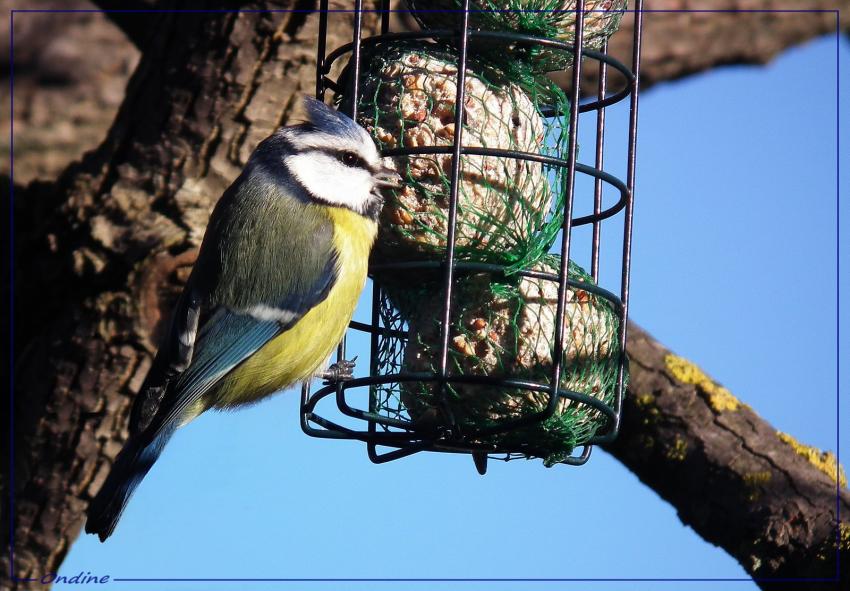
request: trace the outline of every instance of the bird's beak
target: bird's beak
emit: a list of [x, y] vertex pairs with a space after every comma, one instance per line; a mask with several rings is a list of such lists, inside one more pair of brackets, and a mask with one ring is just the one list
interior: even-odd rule
[[374, 176], [376, 188], [397, 188], [401, 187], [402, 178], [398, 173], [387, 167], [382, 167], [378, 173]]

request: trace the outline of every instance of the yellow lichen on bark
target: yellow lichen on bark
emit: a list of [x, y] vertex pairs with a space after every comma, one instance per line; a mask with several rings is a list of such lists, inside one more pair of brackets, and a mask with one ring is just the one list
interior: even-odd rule
[[682, 383], [696, 385], [699, 390], [705, 394], [710, 405], [715, 412], [736, 411], [741, 406], [740, 402], [729, 390], [715, 382], [709, 377], [695, 364], [681, 357], [669, 353], [665, 358], [665, 364], [668, 372], [677, 380]]
[[757, 501], [761, 496], [761, 487], [771, 481], [772, 475], [770, 471], [759, 471], [746, 474], [743, 477], [746, 490], [746, 497], [748, 501], [753, 502]]
[[644, 408], [648, 407], [654, 404], [655, 400], [655, 396], [651, 393], [645, 393], [640, 395], [635, 398], [636, 403], [639, 407]]
[[684, 461], [687, 455], [688, 449], [688, 443], [677, 435], [672, 446], [669, 446], [666, 452], [666, 457], [671, 460], [676, 461]]
[[837, 481], [842, 488], [847, 488], [847, 479], [844, 467], [837, 463], [837, 458], [833, 453], [822, 451], [815, 447], [806, 445], [801, 443], [792, 436], [782, 432], [777, 432], [777, 437], [782, 441], [790, 446], [799, 455], [803, 457], [812, 464], [819, 470], [829, 476], [833, 481]]
[[834, 560], [838, 551], [845, 552], [850, 549], [850, 525], [841, 522], [838, 527], [838, 535], [825, 541], [819, 549], [815, 556], [819, 561], [825, 561]]

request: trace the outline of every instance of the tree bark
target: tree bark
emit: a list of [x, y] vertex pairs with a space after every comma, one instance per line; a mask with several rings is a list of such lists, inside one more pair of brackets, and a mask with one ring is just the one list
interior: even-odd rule
[[[15, 540], [13, 573], [20, 579], [37, 578], [56, 569], [81, 528], [87, 503], [98, 489], [125, 437], [130, 402], [150, 365], [158, 326], [189, 270], [212, 206], [228, 183], [235, 178], [255, 145], [301, 109], [297, 97], [314, 89], [317, 15], [272, 13], [158, 14], [157, 31], [127, 87], [127, 96], [102, 146], [65, 172], [54, 189], [36, 199], [15, 197], [16, 260], [28, 262], [16, 268], [15, 285], [14, 532]], [[344, 32], [351, 16], [334, 16], [328, 43], [336, 47], [351, 38]], [[314, 2], [293, 2], [280, 8], [313, 8]], [[9, 494], [9, 474], [4, 471], [3, 497]], [[9, 513], [4, 511], [2, 529], [9, 532]], [[0, 568], [9, 573], [8, 555]], [[44, 586], [19, 582], [20, 588]]]
[[139, 50], [143, 51], [150, 40], [156, 33], [154, 25], [157, 17], [155, 13], [148, 12], [158, 7], [156, 0], [92, 0], [97, 7], [105, 11], [108, 17]]
[[[81, 528], [87, 503], [98, 489], [125, 437], [129, 405], [148, 369], [161, 321], [188, 273], [214, 200], [238, 173], [255, 143], [298, 113], [298, 94], [313, 92], [317, 15], [300, 13], [157, 14], [156, 29], [127, 88], [126, 97], [102, 145], [65, 171], [55, 184], [39, 183], [15, 189], [16, 262], [15, 291], [15, 330], [14, 485], [5, 467], [0, 485], [5, 498], [14, 488], [16, 513], [2, 512], [3, 534], [14, 525], [14, 561], [3, 555], [0, 568], [24, 580], [55, 571]], [[682, 519], [708, 540], [725, 548], [755, 576], [790, 576], [828, 572], [835, 527], [835, 484], [806, 460], [748, 408], [719, 410], [712, 405], [710, 382], [683, 383], [689, 373], [672, 371], [663, 348], [635, 327], [629, 342], [633, 371], [622, 436], [610, 451], [679, 509]], [[802, 34], [768, 35], [776, 44], [762, 43], [756, 55], [717, 50], [710, 59], [700, 48], [715, 47], [715, 35], [707, 34], [682, 39], [671, 32], [690, 25], [679, 21], [651, 34], [652, 19], [672, 23], [682, 15], [647, 17], [647, 82], [678, 76], [731, 60], [766, 61], [782, 45], [834, 28], [824, 19], [811, 19]], [[339, 15], [330, 18], [329, 49], [349, 41], [350, 17]], [[294, 0], [274, 7], [316, 9], [315, 1]], [[716, 32], [738, 26], [718, 17]], [[23, 582], [17, 588], [43, 588], [41, 584]], [[777, 26], [797, 30], [798, 23]], [[822, 505], [832, 490], [832, 504]], [[681, 478], [666, 478], [673, 469]], [[846, 515], [846, 490], [841, 493]]]
[[[645, 0], [644, 7], [648, 12], [644, 16], [641, 80], [644, 89], [660, 82], [674, 80], [720, 66], [734, 64], [766, 64], [785, 49], [836, 30], [836, 15], [832, 12], [772, 12], [745, 12], [772, 10], [841, 10], [840, 28], [845, 31], [850, 30], [850, 0], [807, 0], [803, 2], [792, 0]], [[631, 40], [634, 23], [633, 14], [626, 14], [619, 32], [612, 37], [608, 51], [626, 64], [631, 64], [632, 47]], [[592, 88], [599, 74], [592, 69], [586, 69], [585, 79]], [[730, 12], [687, 12], [700, 10], [723, 11]]]
[[[605, 448], [678, 511], [679, 517], [705, 540], [721, 547], [738, 560], [753, 578], [835, 578], [838, 545], [841, 547], [842, 588], [847, 588], [850, 550], [850, 498], [846, 476], [834, 457], [804, 445], [778, 431], [693, 364], [676, 356], [632, 323], [629, 328], [628, 351], [632, 373], [623, 411], [622, 428], [618, 440]], [[765, 581], [758, 584], [766, 590], [782, 584]], [[844, 517], [841, 526], [837, 528], [837, 502]], [[823, 584], [818, 588], [837, 589], [835, 582]], [[812, 582], [806, 588], [819, 587]]]

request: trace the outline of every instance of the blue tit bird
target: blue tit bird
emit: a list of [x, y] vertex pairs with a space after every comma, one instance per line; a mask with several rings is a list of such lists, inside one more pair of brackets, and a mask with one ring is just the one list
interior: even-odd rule
[[226, 409], [250, 403], [318, 375], [350, 375], [351, 365], [344, 363], [322, 374], [334, 349], [343, 336], [365, 283], [369, 254], [377, 233], [377, 220], [383, 201], [379, 189], [396, 185], [397, 174], [384, 167], [369, 133], [349, 118], [312, 98], [306, 99], [307, 123], [281, 128], [258, 145], [240, 176], [224, 193], [214, 208], [195, 265], [174, 310], [170, 326], [130, 413], [129, 438], [89, 508], [85, 530], [105, 540], [112, 533], [131, 494], [149, 470], [176, 429], [211, 408]]

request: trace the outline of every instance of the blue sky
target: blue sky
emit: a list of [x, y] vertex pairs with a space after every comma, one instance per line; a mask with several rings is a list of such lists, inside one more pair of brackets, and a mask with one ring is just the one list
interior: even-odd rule
[[[706, 543], [679, 521], [674, 510], [612, 458], [597, 449], [587, 466], [544, 468], [540, 462], [492, 463], [485, 478], [478, 475], [468, 457], [425, 453], [383, 465], [370, 464], [360, 443], [310, 439], [298, 429], [298, 393], [291, 391], [238, 413], [208, 413], [178, 433], [133, 498], [114, 536], [104, 544], [84, 535], [74, 545], [59, 573], [69, 575], [86, 571], [115, 578], [370, 578], [374, 577], [515, 578], [745, 578], [744, 570], [721, 550]], [[836, 449], [836, 39], [832, 35], [791, 50], [766, 67], [727, 67], [648, 90], [641, 98], [632, 283], [632, 318], [680, 355], [691, 358], [778, 428], [820, 448]], [[752, 582], [716, 583], [274, 583], [110, 583], [110, 589], [529, 589], [756, 589]], [[614, 108], [609, 113], [609, 150], [605, 157], [613, 173], [624, 175], [622, 148], [627, 112]], [[844, 66], [842, 137], [847, 138], [850, 48], [844, 40], [838, 44]], [[591, 118], [582, 121], [584, 142], [590, 146]], [[603, 274], [603, 286], [617, 287], [614, 270]], [[842, 276], [843, 299], [850, 290], [845, 257]], [[845, 229], [849, 221], [846, 191], [841, 214]], [[846, 437], [839, 452], [850, 458]], [[355, 341], [351, 351], [368, 357]], [[845, 236], [841, 252], [850, 252]], [[846, 310], [841, 330], [847, 334]]]

